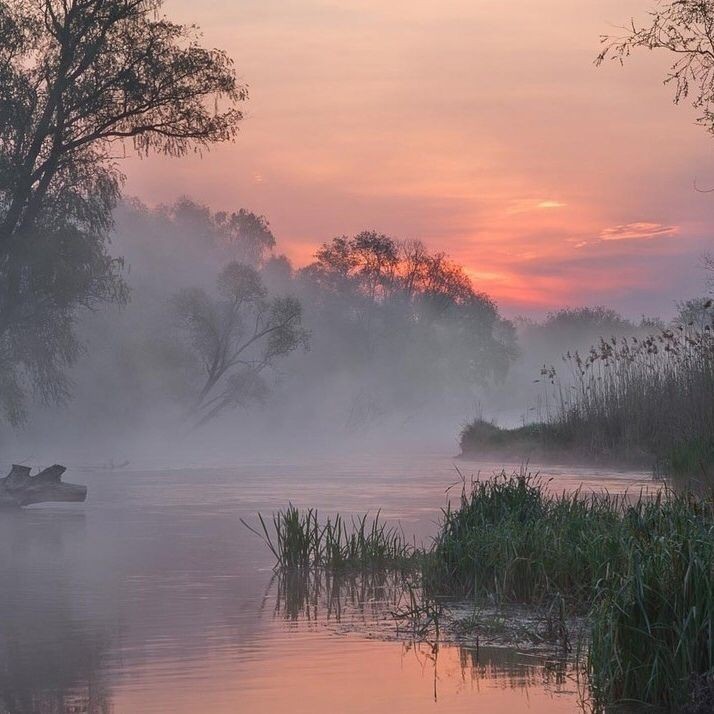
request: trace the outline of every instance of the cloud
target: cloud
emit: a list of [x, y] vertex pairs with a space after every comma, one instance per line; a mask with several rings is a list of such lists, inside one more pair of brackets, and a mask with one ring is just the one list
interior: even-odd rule
[[550, 210], [564, 208], [568, 205], [558, 200], [552, 199], [538, 199], [520, 199], [512, 201], [507, 213], [512, 215], [517, 214], [543, 210]]
[[643, 221], [624, 224], [609, 228], [604, 229], [600, 234], [600, 240], [605, 241], [634, 240], [648, 240], [663, 237], [670, 237], [678, 234], [680, 230], [678, 226]]

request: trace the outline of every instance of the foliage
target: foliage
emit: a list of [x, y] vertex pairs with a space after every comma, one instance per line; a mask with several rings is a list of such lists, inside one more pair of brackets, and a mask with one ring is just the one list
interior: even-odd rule
[[116, 161], [126, 140], [142, 156], [155, 151], [175, 156], [234, 137], [241, 115], [234, 105], [245, 97], [245, 90], [237, 83], [231, 61], [223, 52], [201, 48], [195, 28], [174, 24], [160, 14], [161, 0], [7, 0], [0, 2], [0, 357], [4, 371], [1, 398], [6, 417], [18, 422], [23, 416], [27, 391], [32, 387], [43, 397], [57, 400], [67, 395], [68, 385], [62, 371], [76, 359], [79, 348], [73, 328], [77, 309], [109, 300], [124, 302], [128, 294], [121, 278], [122, 263], [109, 257], [106, 242], [122, 180]]
[[[672, 464], [672, 457], [686, 444], [699, 443], [703, 452], [711, 453], [714, 430], [714, 335], [708, 323], [702, 331], [680, 326], [641, 338], [603, 340], [586, 355], [568, 353], [562, 358], [572, 374], [572, 384], [566, 385], [559, 381], [554, 369], [544, 369], [545, 380], [556, 386], [556, 399], [551, 421], [561, 431], [572, 435], [579, 445], [592, 453], [615, 454], [642, 452], [652, 454]], [[698, 463], [696, 471], [681, 475], [709, 479], [711, 462]]]
[[[204, 253], [208, 250], [215, 252], [217, 257], [228, 257], [232, 260], [256, 267], [261, 266], [275, 246], [276, 241], [266, 217], [255, 214], [243, 208], [231, 212], [225, 211], [212, 212], [207, 206], [200, 205], [184, 196], [171, 205], [159, 208], [158, 217], [163, 219], [177, 231], [186, 234], [190, 245], [182, 245], [181, 249], [192, 253], [198, 249]], [[164, 246], [167, 251], [171, 246]], [[146, 211], [145, 207], [137, 207]]]
[[548, 493], [546, 481], [527, 474], [508, 475], [504, 472], [492, 479], [464, 484], [458, 508], [446, 508], [433, 549], [433, 558], [428, 578], [434, 591], [442, 595], [449, 594], [496, 598], [503, 602], [541, 603], [554, 593], [566, 596], [571, 605], [578, 606], [589, 601], [593, 585], [611, 568], [617, 568], [624, 556], [619, 547], [617, 510], [621, 501], [615, 496], [587, 496], [579, 493], [554, 496]]
[[613, 59], [622, 63], [635, 49], [666, 50], [676, 57], [664, 81], [673, 85], [675, 102], [691, 97], [693, 106], [701, 112], [699, 121], [710, 133], [714, 133], [714, 3], [710, 0], [673, 0], [668, 2], [658, 2], [655, 10], [650, 12], [647, 23], [638, 26], [633, 19], [629, 26], [622, 28], [624, 34], [618, 37], [606, 35], [601, 38], [604, 48], [595, 60], [598, 65], [608, 59]]
[[683, 327], [691, 327], [701, 331], [714, 324], [714, 315], [713, 302], [711, 298], [702, 297], [687, 300], [677, 304], [678, 313], [674, 321], [675, 325]]
[[458, 509], [446, 509], [426, 571], [427, 584], [433, 593], [495, 597], [501, 602], [542, 603], [561, 596], [569, 608], [589, 612], [591, 635], [588, 662], [596, 703], [601, 706], [625, 701], [676, 708], [699, 696], [700, 677], [711, 678], [714, 670], [714, 503], [665, 490], [651, 497], [549, 493], [548, 483], [528, 474], [502, 475], [464, 487]]
[[267, 388], [260, 374], [267, 368], [272, 367], [276, 360], [290, 353], [300, 346], [307, 346], [308, 334], [301, 326], [302, 310], [299, 301], [291, 297], [280, 297], [269, 300], [259, 273], [250, 266], [232, 261], [223, 269], [217, 278], [217, 296], [213, 297], [201, 288], [183, 289], [173, 299], [175, 313], [182, 329], [188, 338], [202, 382], [198, 388], [190, 411], [199, 424], [203, 424], [227, 409], [243, 405], [263, 397]]
[[558, 355], [567, 351], [587, 350], [602, 338], [637, 336], [650, 333], [654, 329], [664, 327], [664, 325], [650, 318], [644, 318], [638, 323], [631, 321], [612, 309], [597, 305], [562, 309], [549, 312], [542, 321], [537, 322], [520, 318], [517, 323], [519, 342], [522, 346], [524, 357], [532, 369], [552, 360], [554, 355]]
[[652, 500], [642, 500], [625, 511], [623, 518], [627, 528], [623, 543], [627, 556], [622, 568], [613, 568], [595, 586], [595, 600], [592, 612], [592, 641], [589, 654], [589, 667], [596, 700], [603, 702], [631, 701], [662, 706], [675, 711], [689, 703], [696, 712], [696, 700], [702, 696], [701, 685], [714, 676], [714, 514], [711, 501], [700, 502], [687, 495], [675, 496], [668, 494]]
[[322, 343], [316, 328], [316, 345], [333, 372], [349, 369], [358, 380], [360, 390], [351, 409], [355, 421], [368, 420], [388, 404], [415, 407], [423, 401], [444, 400], [448, 395], [468, 396], [475, 388], [504, 378], [517, 352], [513, 325], [501, 318], [494, 302], [486, 295], [476, 290], [462, 267], [442, 253], [429, 253], [421, 242], [400, 241], [368, 230], [353, 237], [337, 237], [316, 252], [316, 261], [298, 272], [297, 279], [305, 304], [311, 306], [310, 316], [326, 336]]
[[477, 418], [463, 427], [459, 437], [461, 452], [464, 456], [482, 456], [490, 454], [503, 454], [507, 453], [510, 457], [528, 455], [567, 457], [573, 448], [572, 434], [549, 422], [536, 422], [513, 428], [502, 428], [493, 423]]
[[351, 568], [385, 567], [420, 573], [419, 579], [408, 578], [402, 585], [408, 592], [408, 607], [401, 615], [417, 624], [426, 618], [438, 626], [445, 597], [466, 596], [494, 601], [498, 606], [508, 603], [534, 604], [557, 610], [554, 624], [567, 645], [567, 613], [587, 613], [590, 632], [587, 650], [587, 666], [597, 711], [622, 703], [658, 706], [677, 711], [706, 711], [714, 670], [714, 501], [667, 490], [637, 496], [551, 492], [551, 483], [525, 472], [509, 475], [504, 472], [489, 480], [464, 482], [457, 508], [446, 507], [433, 546], [425, 551], [410, 548], [399, 531], [365, 516], [352, 521], [350, 528], [340, 516], [321, 523], [315, 510], [300, 511], [292, 506], [274, 515], [272, 527], [260, 516], [258, 529], [248, 526], [264, 540], [275, 557], [277, 570], [285, 576], [324, 569], [327, 574]]

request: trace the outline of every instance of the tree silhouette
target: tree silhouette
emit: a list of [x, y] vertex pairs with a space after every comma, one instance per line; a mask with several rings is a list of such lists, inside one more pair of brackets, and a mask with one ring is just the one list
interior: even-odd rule
[[26, 393], [32, 388], [46, 399], [62, 400], [69, 390], [62, 370], [75, 359], [79, 348], [72, 328], [77, 307], [91, 307], [102, 301], [123, 301], [128, 297], [121, 276], [121, 261], [110, 258], [105, 245], [123, 178], [117, 163], [129, 147], [144, 157], [153, 151], [176, 157], [234, 137], [242, 115], [235, 105], [246, 97], [246, 89], [237, 82], [232, 62], [223, 51], [202, 48], [196, 29], [171, 22], [161, 14], [161, 0], [0, 0], [0, 373], [0, 408], [11, 421], [19, 421], [24, 414]]
[[260, 374], [281, 357], [308, 343], [308, 333], [301, 327], [302, 309], [298, 300], [288, 297], [269, 299], [259, 273], [248, 265], [232, 262], [223, 269], [217, 279], [217, 296], [213, 297], [201, 288], [185, 289], [174, 297], [174, 309], [184, 333], [188, 337], [198, 376], [196, 393], [189, 413], [199, 426], [214, 418], [227, 409], [242, 406], [262, 398], [266, 392], [266, 385]]
[[650, 12], [646, 24], [638, 25], [633, 18], [628, 26], [622, 28], [621, 36], [602, 35], [603, 49], [596, 59], [596, 64], [600, 66], [607, 58], [623, 63], [635, 49], [665, 50], [674, 55], [675, 59], [665, 79], [665, 83], [672, 84], [675, 90], [675, 102], [691, 97], [694, 107], [700, 110], [701, 114], [698, 120], [710, 133], [714, 133], [714, 2], [710, 0], [675, 0], [657, 3], [657, 9]]

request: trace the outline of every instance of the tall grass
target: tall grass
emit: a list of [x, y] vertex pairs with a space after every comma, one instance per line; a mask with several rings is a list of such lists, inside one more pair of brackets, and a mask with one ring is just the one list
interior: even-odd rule
[[[408, 622], [439, 626], [443, 596], [486, 598], [498, 602], [557, 606], [561, 623], [567, 613], [587, 614], [590, 630], [587, 665], [597, 708], [625, 702], [658, 706], [677, 711], [705, 700], [714, 692], [714, 500], [668, 490], [634, 496], [579, 493], [553, 494], [549, 482], [525, 473], [510, 475], [503, 473], [490, 480], [464, 482], [458, 506], [446, 508], [434, 544], [426, 553], [408, 544], [400, 530], [365, 516], [347, 521], [339, 516], [321, 522], [315, 510], [300, 511], [292, 506], [274, 515], [271, 525], [260, 516], [260, 528], [249, 527], [267, 542], [289, 587], [284, 598], [291, 614], [310, 604], [309, 588], [298, 589], [298, 598], [288, 599], [296, 572], [298, 584], [311, 584], [316, 568], [340, 574], [361, 568], [409, 568], [420, 577], [406, 580], [407, 606], [401, 610]], [[327, 579], [330, 602], [339, 604], [339, 580]]]
[[614, 570], [596, 584], [592, 615], [592, 641], [589, 654], [591, 679], [596, 699], [600, 701], [633, 701], [659, 705], [678, 710], [687, 703], [702, 677], [714, 676], [714, 520], [711, 503], [699, 503], [686, 496], [670, 496], [650, 503], [642, 502], [625, 513], [627, 558], [622, 570]]
[[620, 516], [624, 497], [606, 494], [587, 496], [581, 493], [553, 495], [548, 492], [547, 483], [535, 476], [524, 474], [508, 475], [504, 472], [490, 480], [472, 482], [469, 488], [464, 485], [458, 508], [445, 510], [426, 573], [426, 582], [442, 594], [495, 598], [499, 601], [541, 604], [556, 594], [565, 595], [574, 607], [588, 601], [594, 584], [612, 569], [624, 567], [627, 555], [622, 546], [625, 526]]
[[447, 509], [426, 568], [426, 582], [432, 592], [494, 598], [507, 602], [544, 603], [560, 597], [570, 610], [588, 612], [591, 630], [588, 664], [596, 704], [631, 702], [674, 708], [685, 705], [699, 682], [714, 675], [714, 509], [713, 502], [664, 490], [651, 498], [641, 495], [634, 499], [610, 495], [549, 495], [546, 483], [531, 475], [501, 475], [490, 481], [476, 482], [463, 491], [458, 510]]
[[245, 526], [262, 538], [274, 556], [278, 568], [329, 568], [333, 570], [370, 567], [391, 567], [405, 565], [415, 554], [415, 548], [406, 540], [402, 531], [381, 521], [379, 512], [370, 520], [367, 514], [347, 520], [339, 514], [320, 523], [316, 509], [301, 511], [291, 504], [287, 509], [274, 513], [270, 527], [262, 515], [258, 514], [259, 528], [255, 528], [243, 521]]
[[545, 382], [557, 388], [556, 410], [550, 415], [550, 427], [565, 439], [592, 453], [615, 455], [645, 453], [658, 456], [672, 472], [706, 480], [714, 476], [714, 338], [708, 325], [703, 331], [682, 327], [667, 329], [645, 338], [635, 337], [603, 340], [586, 355], [568, 353], [562, 358], [570, 370], [572, 379], [562, 381], [554, 368], [543, 368], [542, 375]]

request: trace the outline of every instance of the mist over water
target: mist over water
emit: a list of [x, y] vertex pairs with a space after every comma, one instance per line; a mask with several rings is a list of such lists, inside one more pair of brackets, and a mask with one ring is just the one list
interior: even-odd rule
[[[484, 3], [209, 3], [202, 9], [180, 0], [0, 0], [0, 714], [325, 714], [554, 713], [604, 711], [625, 701], [709, 713], [714, 695], [712, 543], [714, 463], [714, 255], [708, 252], [709, 190], [698, 141], [670, 130], [670, 116], [646, 93], [642, 69], [621, 85], [591, 65], [629, 65], [642, 48], [674, 62], [664, 74], [678, 104], [692, 103], [700, 128], [714, 129], [714, 1], [665, 0], [596, 42], [614, 0], [585, 9], [557, 0], [546, 9]], [[657, 314], [619, 315], [602, 297], [622, 309], [651, 305]], [[652, 0], [632, 0], [633, 13]]]
[[[493, 462], [456, 462], [459, 432], [467, 421], [480, 416], [511, 426], [545, 417], [544, 387], [537, 381], [541, 367], [567, 349], [584, 349], [602, 333], [631, 334], [643, 328], [604, 311], [548, 318], [543, 324], [504, 320], [493, 303], [461, 278], [459, 267], [412, 244], [380, 242], [387, 237], [369, 233], [370, 250], [395, 247], [402, 259], [452, 282], [437, 289], [404, 295], [401, 266], [369, 278], [335, 276], [329, 262], [298, 271], [279, 255], [279, 243], [257, 251], [241, 231], [232, 237], [208, 210], [186, 201], [158, 210], [128, 202], [118, 214], [113, 250], [124, 256], [131, 299], [124, 308], [109, 307], [82, 315], [77, 325], [87, 349], [72, 370], [73, 398], [63, 407], [37, 407], [25, 428], [3, 435], [4, 468], [17, 461], [36, 468], [56, 461], [69, 466], [68, 480], [89, 486], [85, 507], [58, 504], [5, 515], [0, 520], [0, 567], [4, 573], [0, 595], [13, 609], [0, 631], [0, 699], [9, 711], [51, 713], [72, 709], [119, 714], [212, 711], [374, 712], [489, 711], [579, 712], [582, 686], [570, 664], [513, 648], [420, 642], [396, 634], [392, 590], [358, 584], [341, 593], [327, 589], [295, 594], [275, 575], [269, 550], [242, 523], [292, 504], [330, 514], [379, 513], [417, 543], [430, 543], [441, 512], [461, 478], [523, 467], [523, 454]], [[245, 261], [263, 281], [266, 300], [290, 294], [300, 301], [310, 349], [293, 349], [260, 375], [259, 391], [199, 426], [190, 410], [204, 367], [175, 312], [175, 296], [197, 288], [215, 300], [217, 275], [233, 261]], [[555, 490], [619, 491], [649, 487], [649, 473], [534, 464]], [[270, 231], [265, 223], [260, 237], [269, 245]]]
[[[79, 314], [77, 327], [85, 348], [70, 374], [72, 397], [60, 407], [34, 406], [29, 423], [20, 431], [4, 430], [7, 460], [102, 465], [129, 461], [135, 465], [225, 465], [247, 456], [280, 455], [298, 458], [315, 454], [396, 453], [427, 447], [457, 453], [460, 428], [477, 416], [509, 427], [548, 418], [548, 389], [539, 374], [544, 365], [557, 364], [565, 352], [586, 351], [601, 337], [643, 334], [656, 323], [635, 324], [604, 308], [557, 312], [542, 322], [504, 319], [491, 299], [475, 290], [458, 265], [420, 245], [370, 232], [324, 244], [309, 267], [297, 269], [280, 253], [280, 242], [265, 219], [245, 211], [228, 214], [214, 213], [188, 199], [152, 209], [133, 199], [118, 209], [111, 251], [124, 259], [124, 275], [131, 294], [126, 307], [106, 306]], [[267, 300], [293, 298], [300, 302], [305, 339], [258, 374], [251, 366], [235, 374], [248, 385], [218, 415], [201, 425], [190, 407], [205, 378], [205, 362], [177, 314], [176, 299], [184, 291], [202, 291], [212, 301], [222, 269], [237, 262], [255, 270]], [[227, 372], [217, 389], [235, 376]]]
[[[339, 612], [324, 599], [286, 611], [266, 547], [238, 521], [241, 517], [254, 524], [256, 511], [267, 513], [291, 501], [300, 507], [317, 506], [322, 513], [359, 513], [380, 508], [385, 519], [400, 523], [407, 536], [426, 541], [434, 534], [440, 506], [445, 503], [445, 490], [456, 478], [452, 460], [445, 454], [422, 453], [408, 457], [313, 458], [303, 463], [272, 458], [249, 460], [227, 469], [74, 472], [89, 488], [89, 499], [82, 510], [59, 504], [4, 515], [0, 522], [1, 597], [14, 615], [0, 629], [0, 700], [8, 711], [68, 712], [71, 704], [96, 713], [231, 711], [277, 712], [289, 705], [302, 712], [338, 707], [340, 711], [470, 711], [484, 705], [491, 711], [526, 706], [534, 712], [577, 711], [577, 687], [572, 672], [550, 668], [541, 658], [508, 650], [474, 650], [443, 644], [437, 653], [425, 644], [396, 639], [389, 601], [362, 603], [345, 595]], [[547, 472], [558, 488], [572, 488], [584, 480], [586, 488], [638, 488], [645, 475], [554, 468]], [[494, 462], [468, 465], [486, 474], [499, 467]]]

